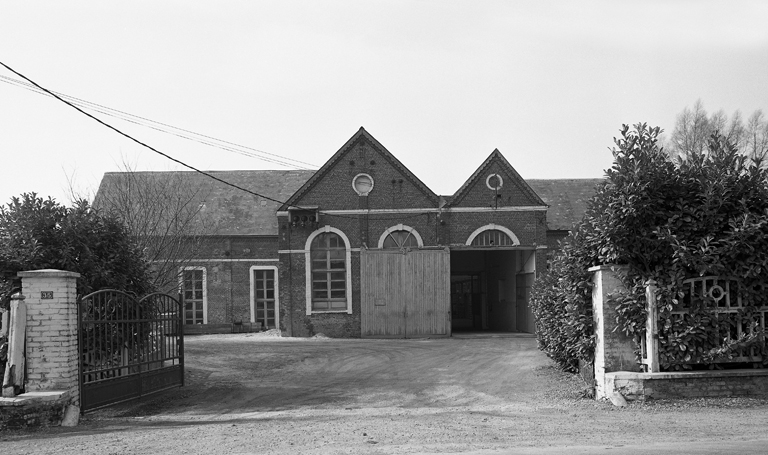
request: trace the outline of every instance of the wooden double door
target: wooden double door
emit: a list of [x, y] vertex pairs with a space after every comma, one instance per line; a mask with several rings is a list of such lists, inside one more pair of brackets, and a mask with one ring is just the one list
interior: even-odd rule
[[404, 338], [438, 336], [450, 336], [451, 325], [450, 304], [450, 251], [443, 249], [437, 250], [361, 250], [361, 332], [363, 337], [379, 338]]

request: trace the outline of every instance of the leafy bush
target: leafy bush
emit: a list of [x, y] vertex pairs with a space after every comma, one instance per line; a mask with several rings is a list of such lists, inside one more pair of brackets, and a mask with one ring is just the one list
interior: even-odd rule
[[[672, 161], [658, 145], [659, 130], [639, 123], [632, 131], [625, 124], [613, 150], [614, 163], [590, 203], [584, 219], [549, 272], [556, 277], [543, 278], [541, 286], [534, 287], [534, 298], [539, 308], [553, 308], [546, 314], [537, 313], [540, 343], [546, 352], [566, 368], [579, 360], [591, 360], [592, 353], [586, 349], [574, 350], [571, 346], [589, 346], [591, 333], [549, 327], [545, 321], [566, 313], [566, 328], [586, 319], [591, 308], [589, 293], [570, 292], [583, 284], [584, 276], [570, 268], [606, 264], [628, 265], [626, 294], [612, 296], [621, 330], [638, 340], [645, 326], [645, 282], [655, 280], [658, 288], [660, 359], [663, 368], [680, 368], [690, 364], [711, 362], [713, 354], [725, 355], [719, 334], [734, 322], [715, 313], [701, 298], [684, 319], [672, 319], [672, 313], [682, 296], [683, 282], [687, 278], [709, 275], [739, 277], [745, 305], [740, 317], [753, 317], [757, 306], [762, 305], [761, 291], [768, 278], [768, 173], [759, 162], [750, 162], [721, 137], [713, 134], [705, 152], [692, 154], [684, 161]], [[741, 340], [732, 344], [737, 347], [750, 340]], [[541, 289], [549, 282], [555, 289]], [[573, 265], [561, 265], [562, 260]]]
[[87, 201], [78, 201], [71, 207], [65, 207], [50, 199], [45, 200], [32, 193], [26, 193], [14, 198], [7, 206], [0, 206], [0, 268], [6, 276], [1, 286], [8, 288], [17, 271], [51, 268], [79, 272], [82, 276], [78, 281], [78, 293], [83, 294], [103, 288], [114, 288], [142, 295], [152, 291], [148, 265], [121, 222], [115, 217], [102, 215], [91, 208]]
[[578, 360], [591, 360], [593, 356], [595, 340], [592, 316], [591, 295], [591, 275], [587, 270], [591, 265], [584, 262], [585, 255], [583, 249], [582, 238], [577, 230], [556, 254], [549, 271], [534, 282], [530, 303], [537, 325], [537, 336], [539, 349], [545, 351], [562, 369], [573, 372], [578, 371]]

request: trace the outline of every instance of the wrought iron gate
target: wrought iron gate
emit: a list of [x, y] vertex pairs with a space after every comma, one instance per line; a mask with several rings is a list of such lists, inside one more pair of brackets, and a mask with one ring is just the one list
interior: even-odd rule
[[153, 293], [140, 299], [117, 290], [100, 290], [79, 299], [78, 324], [80, 364], [80, 399], [83, 412], [137, 398], [174, 387], [184, 386], [183, 306], [178, 300], [166, 294]]

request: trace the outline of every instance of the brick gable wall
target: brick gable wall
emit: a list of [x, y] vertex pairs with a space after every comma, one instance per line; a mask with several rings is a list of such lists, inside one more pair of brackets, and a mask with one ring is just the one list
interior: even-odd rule
[[[526, 206], [540, 206], [540, 202], [534, 199], [526, 188], [527, 184], [517, 176], [510, 173], [506, 167], [499, 160], [494, 160], [481, 172], [477, 175], [477, 179], [468, 186], [456, 200], [451, 202], [451, 206], [466, 207], [503, 207]], [[503, 180], [503, 185], [497, 192], [487, 187], [486, 180], [491, 174], [499, 174]], [[497, 194], [501, 196], [497, 198]]]
[[414, 179], [392, 162], [385, 152], [361, 138], [342, 155], [333, 166], [325, 170], [321, 178], [304, 194], [293, 203], [297, 206], [318, 206], [324, 210], [366, 208], [360, 207], [361, 199], [353, 189], [352, 183], [355, 176], [362, 173], [370, 175], [374, 181], [374, 186], [367, 199], [368, 209], [385, 208], [389, 209], [430, 207], [436, 205], [435, 196], [426, 193]]

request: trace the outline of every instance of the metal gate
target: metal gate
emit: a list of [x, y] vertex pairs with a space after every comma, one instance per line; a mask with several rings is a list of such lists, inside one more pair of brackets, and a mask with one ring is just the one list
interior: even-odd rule
[[429, 336], [450, 336], [450, 252], [443, 249], [438, 250], [361, 250], [361, 329], [363, 337], [388, 337], [403, 338]]
[[78, 324], [80, 364], [80, 395], [82, 413], [168, 389], [184, 385], [183, 308], [179, 300], [165, 294], [150, 294], [140, 299], [117, 290], [100, 290], [79, 299]]

